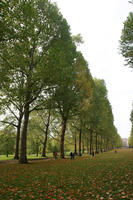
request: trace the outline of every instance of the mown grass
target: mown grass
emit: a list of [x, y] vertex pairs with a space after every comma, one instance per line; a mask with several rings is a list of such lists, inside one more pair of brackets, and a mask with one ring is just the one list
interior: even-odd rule
[[11, 160], [15, 157], [13, 155], [9, 155], [8, 157], [5, 155], [0, 155], [0, 161], [9, 160]]
[[[13, 160], [14, 160], [14, 155], [8, 155], [8, 157], [5, 155], [0, 155], [0, 161]], [[35, 159], [44, 158], [44, 156], [43, 158], [41, 154], [38, 155], [38, 156], [34, 154], [27, 155], [27, 158], [30, 159]], [[53, 158], [53, 153], [51, 152], [52, 153], [48, 153], [46, 154], [46, 158]], [[70, 157], [70, 152], [66, 152], [65, 155], [66, 157]], [[58, 155], [59, 157], [59, 152]]]
[[122, 150], [118, 150], [118, 153], [110, 152], [105, 153], [97, 155], [94, 157], [86, 156], [79, 158], [78, 157], [74, 160], [66, 159], [60, 160], [62, 159], [53, 160], [55, 159], [36, 161], [30, 161], [29, 164], [24, 164], [22, 165], [14, 163], [0, 164], [0, 200], [29, 200], [33, 199], [40, 200], [82, 200], [96, 200], [94, 199], [117, 200], [121, 199], [128, 200], [133, 200], [133, 149], [124, 149]]

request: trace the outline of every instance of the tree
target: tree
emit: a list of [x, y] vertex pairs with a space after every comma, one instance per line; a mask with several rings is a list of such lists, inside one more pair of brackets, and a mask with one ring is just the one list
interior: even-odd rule
[[88, 109], [90, 105], [91, 100], [93, 91], [92, 82], [92, 77], [88, 67], [88, 64], [84, 58], [81, 52], [77, 52], [77, 58], [75, 63], [76, 73], [76, 88], [78, 96], [78, 105], [76, 115], [77, 115], [76, 120], [76, 128], [78, 129], [79, 137], [79, 144], [78, 155], [81, 156], [81, 150], [82, 136], [84, 128], [83, 128], [87, 122], [86, 117], [87, 119]]
[[130, 66], [129, 67], [133, 68], [133, 12], [130, 12], [129, 15], [124, 23], [124, 27], [122, 31], [120, 42], [120, 50], [121, 54], [125, 57], [126, 64]]
[[88, 115], [89, 121], [89, 125], [88, 129], [90, 129], [90, 140], [89, 138], [90, 146], [90, 153], [92, 153], [92, 148], [93, 150], [95, 145], [95, 152], [97, 153], [102, 149], [108, 150], [110, 147], [111, 149], [114, 144], [115, 146], [115, 136], [117, 135], [117, 131], [113, 123], [114, 121], [112, 110], [110, 103], [107, 96], [107, 91], [106, 86], [104, 80], [96, 79], [94, 79], [93, 96], [88, 112], [90, 114]]
[[0, 154], [5, 154], [8, 158], [9, 153], [11, 156], [14, 152], [15, 142], [15, 138], [16, 136], [14, 130], [12, 126], [7, 126], [1, 130], [0, 133]]
[[[4, 124], [8, 124], [11, 125], [16, 128], [16, 133], [17, 131], [16, 138], [16, 145], [14, 159], [19, 159], [19, 152], [20, 134], [21, 126], [22, 122], [24, 105], [23, 104], [23, 99], [21, 97], [21, 91], [22, 83], [18, 82], [16, 82], [16, 84], [20, 90], [14, 90], [14, 88], [8, 88], [3, 85], [3, 83], [1, 83], [2, 87], [1, 92], [2, 90], [2, 95], [0, 97], [0, 108], [5, 117], [3, 121], [2, 119], [0, 122]], [[17, 99], [16, 97], [17, 95]]]
[[[6, 68], [6, 72], [5, 76], [9, 78], [8, 79], [7, 85], [17, 91], [18, 89], [16, 84], [16, 80], [23, 80], [23, 86], [21, 89], [21, 95], [24, 100], [24, 117], [22, 130], [21, 145], [21, 152], [19, 162], [22, 163], [27, 163], [26, 148], [27, 134], [27, 130], [30, 112], [37, 108], [42, 102], [41, 100], [45, 98], [45, 93], [49, 91], [51, 87], [56, 87], [57, 83], [68, 73], [69, 66], [71, 66], [74, 59], [74, 54], [75, 48], [72, 42], [71, 35], [70, 37], [69, 27], [65, 19], [63, 18], [58, 9], [55, 5], [46, 0], [37, 0], [29, 1], [31, 0], [24, 1], [12, 0], [10, 6], [8, 10], [8, 18], [12, 23], [13, 39], [9, 40], [8, 39], [3, 43], [1, 43], [0, 58], [0, 69], [3, 73]], [[17, 94], [15, 94], [17, 99]]]
[[60, 157], [63, 158], [64, 158], [64, 146], [65, 136], [67, 121], [71, 119], [74, 113], [77, 103], [77, 98], [76, 93], [74, 87], [73, 83], [72, 85], [73, 79], [71, 79], [71, 80], [66, 83], [65, 83], [57, 88], [56, 93], [55, 91], [54, 99], [56, 107], [56, 111], [59, 112], [59, 113], [61, 117], [61, 127], [60, 144]]
[[133, 147], [133, 109], [132, 109], [130, 117], [130, 120], [132, 124], [130, 136], [129, 135], [128, 142], [130, 147]]
[[[33, 112], [30, 118], [29, 128], [30, 132], [31, 132], [35, 131], [36, 133], [34, 135], [36, 134], [36, 136], [34, 136], [38, 141], [39, 145], [41, 142], [42, 150], [43, 148], [42, 153], [42, 157], [46, 157], [46, 152], [47, 142], [49, 134], [49, 128], [51, 124], [50, 125], [51, 121], [50, 119], [51, 117], [51, 109], [49, 105], [49, 108], [46, 109], [46, 108], [42, 110]], [[38, 135], [38, 139], [37, 137]]]
[[10, 13], [9, 15], [9, 8], [12, 7], [12, 6], [14, 2], [14, 1], [7, 0], [5, 1], [6, 0], [1, 0], [0, 3], [0, 42], [5, 42], [7, 40], [11, 40], [9, 39], [13, 38], [13, 29], [12, 25], [13, 26], [12, 22], [9, 17]]

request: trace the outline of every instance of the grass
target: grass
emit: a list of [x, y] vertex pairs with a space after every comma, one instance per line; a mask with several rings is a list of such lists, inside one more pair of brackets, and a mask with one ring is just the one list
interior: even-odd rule
[[115, 155], [114, 151], [112, 152], [108, 152], [101, 154], [97, 155], [93, 158], [89, 156], [84, 156], [80, 158], [77, 157], [75, 160], [66, 159], [60, 160], [62, 159], [53, 160], [55, 159], [36, 161], [31, 161], [27, 164], [19, 165], [21, 164], [12, 163], [0, 164], [0, 200], [42, 200], [84, 200], [117, 200], [121, 199], [128, 200], [133, 200], [133, 149], [121, 149]]
[[[5, 155], [0, 155], [0, 161], [13, 160], [14, 160], [14, 155], [8, 155], [8, 157]], [[27, 158], [29, 159], [33, 159], [42, 158], [42, 156], [40, 155], [37, 156], [33, 154], [34, 155], [28, 155]], [[46, 155], [49, 157], [53, 157], [52, 153], [50, 153]]]
[[[14, 155], [8, 155], [8, 157], [5, 155], [0, 155], [0, 161], [13, 160], [14, 160]], [[30, 159], [36, 159], [43, 158], [40, 153], [37, 157], [35, 154], [30, 154], [32, 155], [28, 155], [27, 158]], [[46, 154], [47, 158], [53, 158], [53, 153], [48, 153]], [[66, 152], [68, 153], [65, 153], [66, 157], [70, 157], [70, 152]], [[59, 157], [59, 152], [58, 155]]]
[[8, 157], [4, 155], [0, 155], [0, 161], [8, 160], [12, 160], [14, 157], [14, 155], [9, 155]]

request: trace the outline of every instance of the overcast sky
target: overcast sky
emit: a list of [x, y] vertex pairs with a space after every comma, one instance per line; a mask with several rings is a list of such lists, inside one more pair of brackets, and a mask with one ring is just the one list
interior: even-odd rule
[[133, 95], [133, 70], [124, 65], [124, 59], [119, 53], [119, 42], [123, 25], [123, 23], [126, 19], [129, 13], [129, 12], [133, 10], [133, 5], [127, 2], [129, 0], [52, 0], [57, 3], [58, 7], [70, 26], [72, 35], [80, 33], [83, 38], [84, 42], [80, 48], [86, 60], [88, 61], [90, 70], [93, 77], [99, 78], [105, 80], [108, 91], [108, 97], [112, 107], [114, 118], [114, 122], [117, 129], [122, 138], [126, 137], [127, 138], [129, 137], [131, 128], [131, 123], [129, 119], [132, 107]]

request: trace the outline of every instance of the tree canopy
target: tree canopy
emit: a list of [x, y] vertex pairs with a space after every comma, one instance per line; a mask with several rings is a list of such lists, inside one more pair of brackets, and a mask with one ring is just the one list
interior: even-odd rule
[[[113, 123], [113, 115], [111, 106], [108, 99], [106, 85], [104, 80], [94, 79], [91, 74], [88, 64], [81, 52], [77, 51], [77, 45], [84, 43], [80, 34], [72, 37], [69, 25], [60, 12], [56, 4], [52, 3], [48, 0], [25, 0], [27, 1], [14, 0], [0, 1], [1, 12], [0, 15], [0, 77], [0, 112], [6, 116], [1, 122], [5, 128], [5, 124], [16, 128], [13, 133], [16, 138], [16, 147], [15, 158], [19, 159], [19, 163], [27, 163], [27, 151], [27, 146], [31, 145], [35, 146], [28, 151], [29, 152], [36, 152], [37, 154], [41, 151], [42, 155], [46, 157], [46, 149], [58, 149], [62, 158], [65, 156], [65, 148], [70, 149], [74, 143], [76, 153], [77, 137], [79, 141], [79, 155], [81, 155], [81, 145], [83, 152], [89, 145], [98, 152], [101, 149], [107, 150], [116, 147], [120, 138]], [[126, 38], [122, 36], [123, 43], [121, 43], [122, 47], [125, 44]], [[21, 149], [19, 146], [19, 140], [21, 137]], [[128, 57], [130, 64], [133, 61]], [[2, 133], [6, 130], [3, 128]], [[43, 151], [39, 150], [43, 147]], [[90, 154], [92, 149], [90, 147]], [[43, 140], [43, 142], [38, 141]]]
[[120, 51], [121, 53], [124, 57], [127, 65], [129, 65], [129, 67], [133, 68], [133, 12], [130, 12], [129, 15], [124, 23], [124, 27], [122, 31], [120, 42]]

